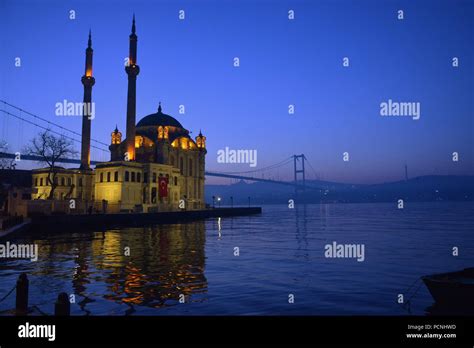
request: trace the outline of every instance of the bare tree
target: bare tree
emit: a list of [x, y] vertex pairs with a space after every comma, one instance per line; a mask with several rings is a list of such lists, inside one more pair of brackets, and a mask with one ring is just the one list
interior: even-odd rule
[[32, 141], [24, 150], [25, 154], [38, 156], [42, 158], [38, 161], [41, 163], [45, 163], [49, 167], [49, 171], [47, 181], [51, 188], [48, 199], [53, 199], [55, 190], [58, 185], [58, 181], [56, 178], [59, 171], [57, 164], [61, 159], [76, 157], [78, 153], [73, 146], [73, 141], [63, 136], [58, 137], [53, 135], [47, 130], [42, 132], [36, 137]]
[[[2, 157], [0, 159], [0, 169], [15, 169], [16, 165], [15, 159], [11, 159]], [[0, 140], [0, 153], [8, 153], [8, 145], [6, 141], [2, 140]]]

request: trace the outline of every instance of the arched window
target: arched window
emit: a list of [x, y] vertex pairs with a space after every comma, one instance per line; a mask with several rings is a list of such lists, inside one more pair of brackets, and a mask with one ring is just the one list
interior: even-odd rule
[[131, 172], [131, 181], [134, 182], [135, 182], [135, 172]]
[[109, 172], [107, 172], [107, 182], [110, 182], [111, 180], [111, 173]]

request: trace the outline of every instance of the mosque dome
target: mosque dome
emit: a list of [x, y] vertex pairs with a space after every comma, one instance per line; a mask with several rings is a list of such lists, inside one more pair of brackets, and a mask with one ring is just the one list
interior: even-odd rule
[[173, 117], [162, 112], [161, 104], [160, 102], [157, 113], [151, 114], [146, 116], [139, 121], [136, 127], [148, 127], [152, 126], [154, 127], [163, 126], [168, 126], [180, 128], [184, 129], [180, 122]]

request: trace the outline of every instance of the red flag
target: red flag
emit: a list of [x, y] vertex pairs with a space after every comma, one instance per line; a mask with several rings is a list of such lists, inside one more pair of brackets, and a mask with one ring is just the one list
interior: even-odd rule
[[168, 178], [166, 177], [163, 176], [159, 177], [159, 196], [162, 197], [167, 197], [168, 195]]

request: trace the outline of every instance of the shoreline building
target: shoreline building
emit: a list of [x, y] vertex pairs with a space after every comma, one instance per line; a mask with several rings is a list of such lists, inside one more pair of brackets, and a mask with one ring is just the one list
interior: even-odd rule
[[[54, 200], [68, 201], [73, 199], [87, 208], [93, 206], [95, 210], [111, 212], [136, 211], [150, 212], [186, 209], [189, 210], [205, 208], [204, 191], [206, 143], [206, 137], [200, 132], [194, 140], [189, 136], [190, 132], [186, 129], [173, 117], [163, 112], [160, 102], [157, 112], [146, 116], [136, 123], [136, 83], [140, 70], [137, 61], [137, 38], [134, 17], [129, 41], [129, 59], [125, 70], [128, 76], [127, 110], [126, 117], [126, 137], [122, 140], [122, 133], [116, 128], [111, 134], [110, 161], [99, 163], [92, 170], [90, 166], [91, 119], [89, 113], [91, 109], [88, 105], [92, 102], [92, 88], [95, 82], [92, 72], [93, 51], [90, 31], [86, 54], [85, 73], [81, 80], [84, 87], [84, 104], [82, 121], [81, 164], [77, 169], [56, 168]], [[33, 169], [33, 186], [36, 190], [31, 199], [47, 199], [52, 189], [48, 179], [51, 168]]]

